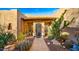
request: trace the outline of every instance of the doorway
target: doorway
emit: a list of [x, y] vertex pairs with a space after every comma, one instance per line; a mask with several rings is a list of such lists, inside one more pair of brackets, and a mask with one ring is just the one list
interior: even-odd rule
[[40, 23], [36, 24], [36, 37], [39, 38], [41, 37], [41, 31], [42, 33], [41, 27], [42, 27]]

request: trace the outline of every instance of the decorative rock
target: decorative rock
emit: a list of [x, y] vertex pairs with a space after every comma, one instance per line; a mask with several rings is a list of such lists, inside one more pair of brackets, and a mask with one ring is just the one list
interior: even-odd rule
[[63, 46], [61, 47], [65, 48], [67, 47]]
[[3, 48], [0, 48], [0, 51], [3, 51]]
[[15, 48], [15, 44], [11, 45], [8, 45], [4, 47], [4, 51], [13, 51]]
[[53, 42], [53, 40], [50, 41]]
[[69, 49], [71, 50], [74, 51], [79, 51], [79, 46], [77, 44], [73, 44], [73, 47]]
[[46, 43], [49, 45], [50, 45], [50, 42]]
[[52, 40], [53, 42], [53, 44], [58, 45], [62, 45], [56, 40]]

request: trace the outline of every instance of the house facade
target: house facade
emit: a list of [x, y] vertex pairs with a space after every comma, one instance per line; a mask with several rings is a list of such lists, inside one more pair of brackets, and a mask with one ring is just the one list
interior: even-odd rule
[[17, 39], [17, 36], [20, 31], [20, 27], [19, 27], [21, 22], [20, 21], [22, 17], [23, 19], [24, 15], [19, 12], [18, 11], [17, 9], [13, 9], [11, 10], [0, 10], [0, 25], [5, 26], [5, 30], [8, 31], [9, 31], [15, 34], [15, 35]]
[[43, 17], [41, 16], [36, 17], [38, 16], [35, 17], [26, 17], [24, 20], [22, 17], [21, 22], [21, 32], [26, 33], [27, 36], [46, 36], [48, 33], [48, 27], [50, 26], [52, 21], [56, 19], [57, 18], [44, 16]]
[[33, 17], [25, 15], [20, 12], [16, 9], [14, 10], [15, 9], [11, 10], [0, 10], [0, 25], [4, 25], [6, 29], [6, 31], [10, 31], [16, 35], [16, 38], [18, 34], [22, 32], [23, 33], [27, 35], [28, 36], [43, 36], [47, 35], [47, 30], [49, 25], [51, 24], [52, 20], [56, 19], [54, 18], [56, 17], [46, 16], [35, 16]]
[[[13, 32], [16, 36], [16, 38], [18, 34], [22, 32], [23, 33], [27, 35], [28, 36], [39, 36], [40, 37], [49, 35], [48, 34], [48, 28], [51, 24], [52, 21], [61, 16], [61, 15], [64, 11], [66, 9], [63, 8], [61, 9], [60, 9], [51, 16], [31, 16], [23, 14], [16, 9], [10, 10], [0, 10], [0, 24], [6, 26], [6, 30]], [[69, 17], [68, 19], [69, 16], [67, 15], [72, 15], [69, 13], [73, 13], [71, 14], [74, 15], [76, 18], [77, 19], [74, 24], [77, 24], [78, 20], [79, 16], [78, 18], [79, 12], [78, 14], [79, 9], [68, 9], [67, 14], [66, 12], [65, 19], [67, 19], [68, 21]]]

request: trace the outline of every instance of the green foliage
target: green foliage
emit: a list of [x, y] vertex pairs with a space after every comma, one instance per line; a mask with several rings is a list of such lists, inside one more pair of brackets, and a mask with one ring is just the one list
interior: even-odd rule
[[64, 45], [67, 49], [72, 48], [73, 43], [72, 40], [66, 40], [64, 43]]
[[6, 44], [12, 42], [10, 41], [15, 41], [15, 36], [11, 33], [4, 33], [0, 34], [0, 46], [5, 47], [3, 46], [8, 45]]
[[32, 41], [28, 40], [25, 40], [23, 41], [18, 44], [17, 44], [15, 49], [18, 51], [25, 51], [29, 50], [32, 44]]
[[67, 40], [69, 37], [69, 33], [67, 32], [61, 32], [60, 37], [62, 40]]
[[[61, 17], [53, 21], [52, 22], [50, 30], [51, 34], [50, 32], [51, 36], [49, 35], [51, 37], [53, 38], [51, 39], [55, 38], [56, 39], [60, 38], [60, 34], [62, 30], [63, 29], [67, 27], [70, 23], [73, 23], [71, 22], [75, 19], [74, 18], [69, 22], [64, 20], [64, 14], [65, 14], [67, 10], [65, 10], [63, 14], [62, 13]], [[60, 25], [64, 24], [63, 25], [63, 26]]]
[[16, 38], [20, 41], [24, 40], [25, 36], [23, 33], [19, 33], [18, 37]]
[[49, 35], [48, 38], [50, 40], [52, 40], [54, 37], [51, 35]]
[[0, 38], [0, 48], [4, 48], [5, 44], [3, 39], [2, 41]]
[[61, 30], [65, 28], [70, 24], [72, 23], [75, 18], [73, 17], [71, 21], [69, 22], [64, 20], [64, 23], [62, 28], [61, 29]]
[[0, 33], [6, 32], [5, 31], [5, 29], [6, 27], [2, 25], [0, 25]]
[[0, 25], [0, 48], [4, 48], [5, 45], [8, 45], [6, 44], [12, 41], [15, 41], [16, 39], [14, 34], [9, 32], [7, 32], [5, 31], [3, 26]]

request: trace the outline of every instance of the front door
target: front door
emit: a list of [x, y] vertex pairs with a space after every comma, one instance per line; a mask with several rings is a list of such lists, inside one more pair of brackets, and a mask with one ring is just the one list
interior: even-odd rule
[[41, 37], [41, 24], [39, 23], [37, 24], [36, 25], [36, 37]]

